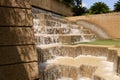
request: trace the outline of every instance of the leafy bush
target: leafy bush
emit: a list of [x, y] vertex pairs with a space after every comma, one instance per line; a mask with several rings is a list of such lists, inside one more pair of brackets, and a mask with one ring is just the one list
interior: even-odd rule
[[109, 8], [105, 3], [101, 2], [97, 2], [93, 4], [94, 5], [90, 7], [89, 12], [93, 14], [95, 14], [108, 13], [110, 11]]
[[76, 16], [85, 14], [87, 12], [87, 8], [86, 7], [78, 6], [74, 6], [72, 9], [72, 11], [75, 13], [72, 15]]
[[120, 11], [120, 0], [118, 1], [114, 4], [114, 11], [118, 11], [116, 12]]

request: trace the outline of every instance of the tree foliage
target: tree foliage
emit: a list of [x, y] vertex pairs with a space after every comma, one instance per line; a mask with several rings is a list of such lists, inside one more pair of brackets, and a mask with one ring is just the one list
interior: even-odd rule
[[95, 14], [108, 13], [110, 11], [109, 8], [105, 3], [101, 2], [97, 2], [93, 4], [89, 10], [90, 13]]
[[68, 6], [72, 7], [74, 4], [74, 0], [58, 0]]
[[70, 6], [72, 8], [73, 14], [74, 15], [76, 16], [84, 14], [87, 10], [87, 8], [82, 6], [82, 0], [59, 0], [68, 6]]
[[74, 1], [74, 5], [77, 6], [83, 5], [82, 4], [82, 0], [72, 0]]
[[72, 11], [75, 13], [72, 15], [76, 16], [85, 14], [87, 12], [87, 8], [86, 7], [78, 6], [74, 6], [72, 9]]
[[120, 0], [118, 1], [114, 4], [114, 11], [118, 11], [116, 12], [120, 11]]

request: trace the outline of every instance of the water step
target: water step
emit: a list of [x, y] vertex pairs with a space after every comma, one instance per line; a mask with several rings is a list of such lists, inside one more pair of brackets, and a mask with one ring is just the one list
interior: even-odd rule
[[61, 37], [59, 38], [62, 43], [65, 44], [71, 44], [83, 42], [89, 42], [96, 39], [96, 36], [93, 34], [66, 34], [62, 35], [58, 35]]
[[[46, 76], [47, 74], [46, 80], [52, 79], [53, 80], [57, 80], [57, 78], [64, 78], [62, 77], [68, 78], [72, 78], [72, 80], [78, 80], [83, 77], [86, 77], [91, 79], [92, 80], [94, 77], [94, 80], [98, 80], [96, 79], [103, 80], [120, 80], [120, 77], [116, 74], [114, 72], [114, 67], [113, 69], [114, 64], [112, 62], [106, 61], [108, 60], [104, 57], [100, 57], [90, 56], [81, 55], [83, 56], [79, 56], [75, 58], [69, 57], [62, 56], [64, 57], [58, 57], [52, 60], [48, 60], [45, 64], [47, 64], [44, 68], [44, 72]], [[43, 62], [42, 66], [44, 64]], [[41, 67], [41, 64], [40, 65]]]
[[70, 29], [65, 27], [47, 27], [47, 34], [66, 34], [70, 33]]

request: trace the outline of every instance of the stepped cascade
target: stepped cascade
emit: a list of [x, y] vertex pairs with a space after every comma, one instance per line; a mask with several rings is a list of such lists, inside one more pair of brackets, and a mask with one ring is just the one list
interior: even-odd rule
[[[117, 60], [118, 59], [113, 57], [117, 57], [117, 53], [115, 54], [110, 54], [110, 50], [109, 51], [108, 46], [103, 46], [105, 47], [98, 46], [96, 47], [91, 45], [91, 46], [81, 44], [77, 44], [83, 42], [88, 42], [96, 40], [97, 36], [90, 30], [86, 28], [83, 26], [78, 25], [75, 23], [70, 22], [64, 19], [57, 18], [47, 14], [36, 14], [34, 17], [33, 22], [34, 20], [34, 29], [36, 40], [36, 45], [38, 53], [39, 60], [39, 64], [40, 80], [120, 80], [120, 78], [118, 74], [116, 73], [118, 65]], [[111, 50], [112, 51], [114, 52], [114, 50]]]

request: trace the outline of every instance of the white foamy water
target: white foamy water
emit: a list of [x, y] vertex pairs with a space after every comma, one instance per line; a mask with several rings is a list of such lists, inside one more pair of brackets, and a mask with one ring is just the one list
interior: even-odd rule
[[[74, 80], [71, 78], [61, 77], [63, 78], [57, 79], [58, 80]], [[89, 78], [83, 77], [85, 78], [80, 78], [77, 80], [92, 80]]]
[[58, 80], [74, 80], [71, 78], [61, 77], [63, 78], [57, 79]]
[[[46, 63], [50, 66], [45, 67], [48, 69], [53, 66], [56, 65], [57, 65], [72, 66], [78, 68], [82, 65], [94, 66], [97, 67], [96, 72], [95, 70], [94, 75], [96, 75], [106, 80], [120, 80], [120, 77], [116, 75], [116, 73], [114, 71], [114, 64], [112, 62], [108, 62], [106, 58], [107, 57], [103, 57], [89, 56], [90, 55], [86, 56], [82, 55], [75, 58], [69, 57], [64, 57], [60, 56], [55, 58], [56, 59], [50, 60], [49, 59]], [[58, 80], [74, 80], [71, 78], [61, 77], [63, 78], [57, 79]], [[84, 78], [80, 77], [82, 78], [78, 78], [78, 80], [92, 80], [89, 78]]]

